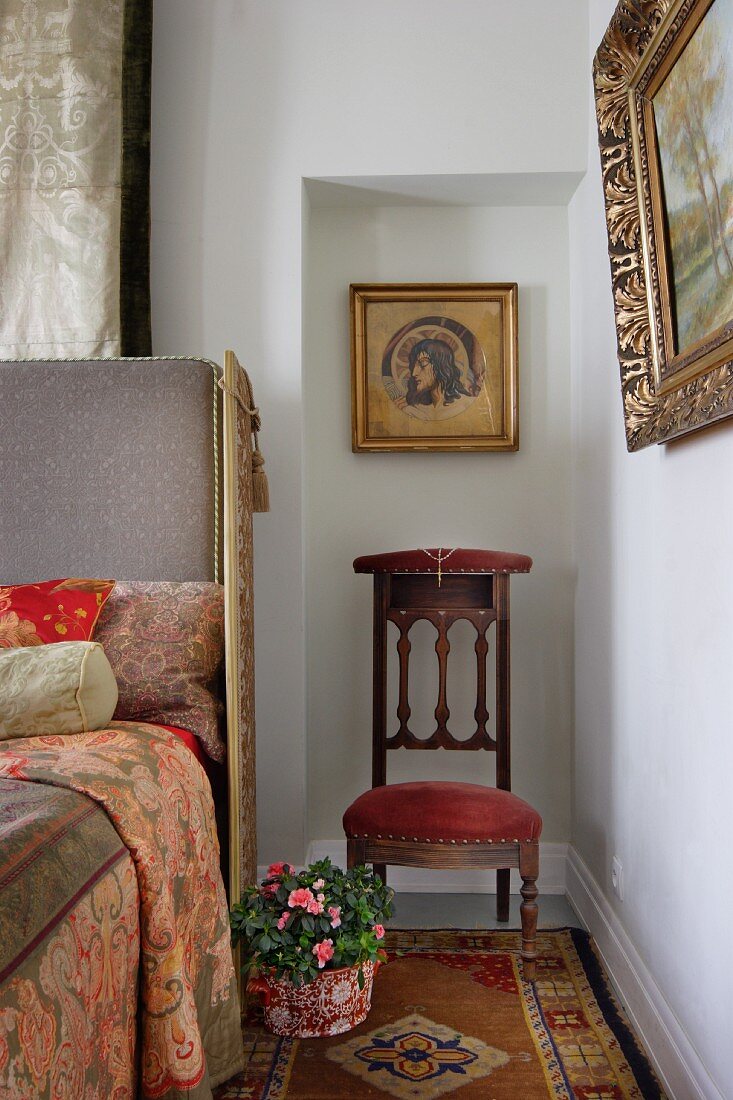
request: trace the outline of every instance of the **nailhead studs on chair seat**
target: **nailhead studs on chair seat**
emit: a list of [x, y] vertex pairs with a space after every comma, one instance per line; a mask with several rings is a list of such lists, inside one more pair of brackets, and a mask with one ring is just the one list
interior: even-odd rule
[[[389, 839], [396, 835], [402, 840], [409, 838], [415, 843], [421, 842], [430, 843], [425, 826], [439, 826], [441, 839], [437, 843], [465, 844], [482, 842], [476, 836], [484, 837], [486, 843], [507, 843], [506, 826], [513, 826], [508, 836], [523, 836], [535, 841], [540, 835], [542, 824], [540, 814], [513, 793], [486, 786], [453, 782], [416, 782], [387, 785], [374, 788], [361, 795], [345, 812], [343, 822], [346, 835], [378, 838], [387, 828]], [[498, 830], [505, 832], [505, 836], [500, 836]]]
[[400, 551], [357, 557], [352, 565], [356, 573], [433, 573], [437, 574], [439, 567], [443, 575], [454, 573], [527, 573], [531, 569], [532, 559], [526, 555], [510, 552], [475, 549], [453, 548], [434, 548]]

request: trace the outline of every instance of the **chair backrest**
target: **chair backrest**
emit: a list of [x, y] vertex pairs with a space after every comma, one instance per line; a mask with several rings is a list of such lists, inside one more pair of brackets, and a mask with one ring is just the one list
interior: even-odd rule
[[[386, 784], [386, 754], [388, 749], [445, 749], [463, 751], [487, 750], [497, 752], [496, 784], [500, 789], [511, 790], [510, 747], [510, 692], [509, 573], [530, 571], [532, 560], [524, 556], [491, 551], [451, 550], [438, 549], [361, 557], [354, 562], [355, 571], [374, 573], [373, 668], [373, 753], [372, 786]], [[459, 620], [467, 620], [475, 630], [476, 681], [475, 730], [469, 738], [456, 739], [449, 729], [450, 712], [446, 693], [450, 627]], [[435, 647], [438, 663], [438, 695], [435, 711], [436, 726], [430, 737], [417, 737], [410, 728], [409, 677], [412, 626], [421, 619], [430, 622], [437, 632]], [[388, 736], [387, 721], [388, 622], [394, 623], [398, 631], [399, 681], [397, 715], [399, 726], [396, 733]], [[488, 727], [490, 716], [487, 695], [487, 658], [489, 650], [489, 631], [494, 623], [496, 627], [495, 723], [493, 736]]]

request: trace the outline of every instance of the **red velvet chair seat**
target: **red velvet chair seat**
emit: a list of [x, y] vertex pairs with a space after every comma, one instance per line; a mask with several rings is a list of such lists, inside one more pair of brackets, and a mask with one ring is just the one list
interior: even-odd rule
[[542, 818], [531, 806], [510, 792], [486, 786], [455, 782], [415, 782], [380, 786], [367, 791], [354, 801], [344, 814], [343, 825], [347, 837], [404, 840], [429, 843], [517, 842], [539, 839], [542, 827]]
[[528, 573], [532, 565], [532, 557], [512, 552], [459, 548], [432, 548], [391, 552], [360, 556], [354, 560], [353, 566], [355, 573], [388, 573], [392, 574], [411, 573], [438, 573], [440, 560], [440, 571], [445, 574]]

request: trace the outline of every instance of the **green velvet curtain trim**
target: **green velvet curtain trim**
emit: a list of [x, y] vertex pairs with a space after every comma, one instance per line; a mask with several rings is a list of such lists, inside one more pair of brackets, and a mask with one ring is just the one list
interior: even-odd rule
[[120, 297], [121, 355], [126, 356], [148, 356], [152, 354], [150, 288], [150, 153], [153, 0], [125, 0], [122, 81], [122, 174], [120, 236]]

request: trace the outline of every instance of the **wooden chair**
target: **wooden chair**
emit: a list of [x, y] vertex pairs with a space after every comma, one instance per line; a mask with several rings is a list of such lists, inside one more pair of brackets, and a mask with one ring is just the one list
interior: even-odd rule
[[[522, 954], [524, 979], [535, 979], [539, 843], [542, 821], [536, 810], [511, 793], [510, 731], [509, 574], [529, 571], [533, 562], [527, 556], [492, 551], [439, 548], [359, 557], [354, 563], [354, 572], [374, 574], [373, 665], [373, 753], [372, 788], [354, 801], [344, 816], [349, 868], [369, 861], [384, 878], [386, 864], [436, 868], [497, 869], [497, 920], [509, 920], [509, 870], [516, 866], [522, 879], [521, 894]], [[423, 750], [438, 749], [497, 752], [496, 787], [446, 781], [386, 784], [386, 751], [399, 748]], [[450, 626], [464, 618], [476, 629], [477, 694], [474, 715], [477, 727], [469, 739], [457, 740], [448, 729], [449, 711], [446, 689]], [[409, 681], [410, 629], [421, 618], [435, 626], [439, 679], [435, 729], [429, 737], [417, 737], [410, 728]], [[397, 625], [399, 665], [398, 731], [387, 735], [387, 622]], [[496, 622], [496, 689], [494, 735], [489, 730], [486, 669], [489, 627]]]

